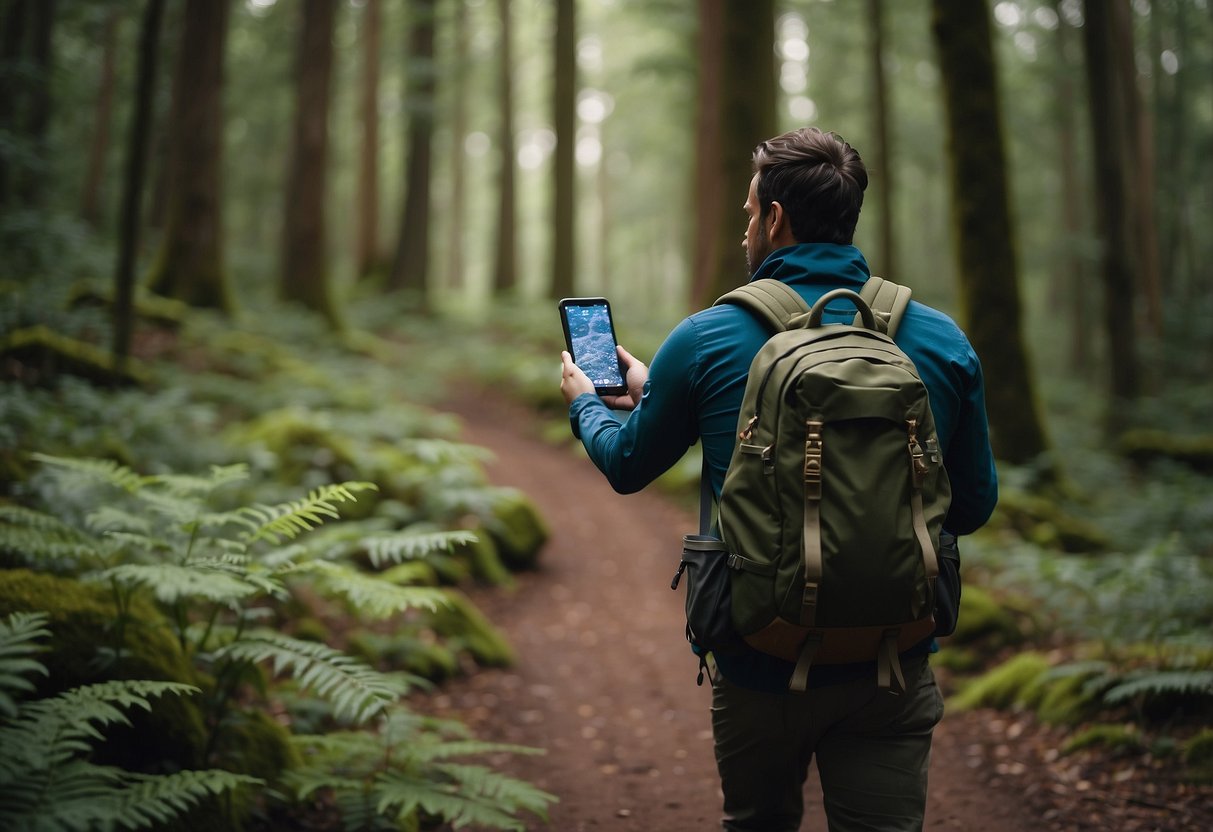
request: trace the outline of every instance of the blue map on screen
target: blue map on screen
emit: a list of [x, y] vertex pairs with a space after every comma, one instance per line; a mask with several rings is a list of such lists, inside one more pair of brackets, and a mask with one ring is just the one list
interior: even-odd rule
[[624, 382], [619, 369], [616, 347], [607, 306], [603, 305], [587, 306], [569, 306], [565, 307], [574, 361], [597, 387], [622, 386]]

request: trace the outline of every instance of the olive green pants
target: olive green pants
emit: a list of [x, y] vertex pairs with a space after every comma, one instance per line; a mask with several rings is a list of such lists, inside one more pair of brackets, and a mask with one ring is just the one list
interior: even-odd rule
[[816, 756], [829, 832], [918, 832], [923, 824], [932, 731], [943, 715], [943, 701], [926, 656], [903, 660], [907, 692], [900, 694], [877, 690], [874, 679], [810, 689], [803, 694], [768, 694], [740, 688], [719, 677], [713, 691], [712, 718], [717, 763], [724, 795], [723, 829], [733, 832], [795, 832], [800, 829], [804, 805], [803, 789], [811, 761]]

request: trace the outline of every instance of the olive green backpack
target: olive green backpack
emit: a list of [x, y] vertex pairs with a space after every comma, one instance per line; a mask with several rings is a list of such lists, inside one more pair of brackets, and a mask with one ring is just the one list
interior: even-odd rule
[[[905, 687], [898, 654], [933, 634], [941, 527], [951, 497], [927, 392], [912, 361], [891, 340], [909, 301], [910, 289], [872, 276], [859, 294], [841, 288], [827, 293], [809, 310], [799, 293], [777, 280], [760, 280], [731, 292], [716, 302], [743, 306], [775, 331], [752, 362], [739, 420], [738, 439], [723, 485], [717, 520], [729, 574], [732, 626], [750, 647], [797, 663], [789, 687], [803, 692], [811, 665], [875, 661], [880, 688]], [[826, 305], [846, 300], [859, 310], [851, 324], [821, 324]]]

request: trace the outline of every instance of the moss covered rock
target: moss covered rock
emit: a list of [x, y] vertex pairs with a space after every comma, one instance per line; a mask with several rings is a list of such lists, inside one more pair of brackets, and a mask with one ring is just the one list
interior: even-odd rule
[[503, 562], [493, 536], [483, 528], [475, 531], [475, 539], [467, 543], [456, 546], [452, 553], [453, 557], [466, 564], [471, 575], [479, 581], [495, 586], [510, 585], [513, 579], [511, 574]]
[[[51, 696], [78, 686], [109, 680], [179, 681], [206, 688], [208, 681], [196, 673], [160, 614], [150, 603], [137, 599], [131, 604], [130, 619], [120, 626], [117, 610], [106, 589], [70, 579], [20, 569], [5, 571], [0, 579], [0, 617], [18, 611], [47, 613], [51, 649], [38, 657], [47, 667], [48, 677], [38, 680], [37, 696]], [[106, 742], [98, 747], [103, 760], [134, 770], [153, 772], [203, 766], [206, 734], [198, 697], [165, 696], [157, 699], [153, 711], [130, 710], [131, 727], [115, 725], [106, 731]]]
[[1038, 680], [1049, 668], [1049, 663], [1044, 655], [1034, 652], [1026, 652], [1017, 655], [983, 675], [969, 681], [950, 702], [950, 706], [962, 710], [981, 707], [1006, 708], [1023, 701], [1026, 692], [1031, 690]]
[[491, 516], [485, 519], [485, 529], [495, 544], [501, 560], [509, 567], [515, 569], [533, 568], [537, 563], [539, 552], [550, 535], [548, 528], [532, 502], [522, 492], [512, 489], [503, 489], [493, 507]]
[[1111, 549], [1111, 543], [1104, 531], [1091, 523], [1068, 512], [1056, 501], [1047, 497], [1014, 490], [1006, 490], [999, 493], [999, 501], [992, 523], [996, 526], [1009, 527], [1021, 536], [1039, 546], [1074, 553], [1095, 554]]
[[979, 586], [969, 585], [962, 590], [960, 611], [955, 631], [947, 640], [954, 644], [969, 644], [979, 641], [994, 649], [1021, 643], [1025, 636], [1018, 611], [1013, 609], [1006, 603]]
[[450, 648], [456, 652], [467, 651], [480, 666], [508, 666], [515, 661], [514, 653], [508, 642], [484, 615], [462, 594], [452, 591], [449, 595], [452, 603], [442, 606], [433, 616], [433, 625], [436, 632], [444, 638]]

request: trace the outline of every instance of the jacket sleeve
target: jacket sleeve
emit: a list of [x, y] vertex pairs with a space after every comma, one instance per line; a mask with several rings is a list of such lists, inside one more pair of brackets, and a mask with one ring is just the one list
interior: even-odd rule
[[591, 459], [607, 478], [613, 488], [620, 493], [632, 493], [640, 490], [676, 463], [699, 437], [691, 405], [691, 377], [696, 357], [694, 330], [685, 320], [672, 332], [653, 359], [641, 401], [622, 421], [594, 394], [582, 394], [570, 405], [569, 416], [573, 432], [581, 441]]
[[990, 443], [981, 366], [975, 354], [970, 355], [972, 366], [966, 387], [960, 392], [959, 411], [945, 460], [952, 491], [952, 501], [944, 526], [949, 531], [957, 535], [969, 534], [982, 526], [989, 518], [996, 504], [998, 496], [997, 472]]

